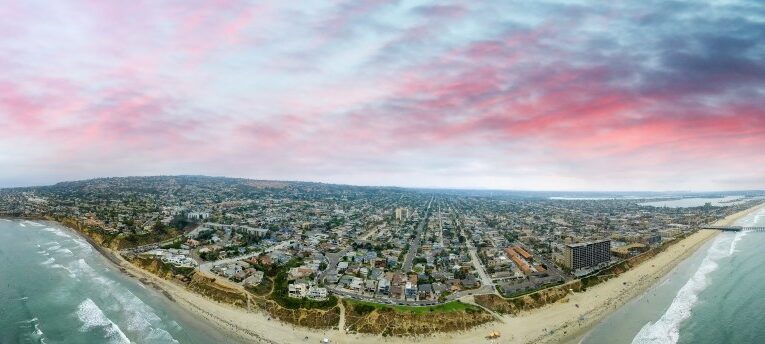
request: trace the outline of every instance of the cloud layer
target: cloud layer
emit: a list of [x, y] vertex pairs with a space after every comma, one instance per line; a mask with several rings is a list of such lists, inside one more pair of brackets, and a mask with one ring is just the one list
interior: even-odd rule
[[765, 188], [765, 14], [765, 5], [757, 1], [648, 1], [622, 2], [538, 1], [452, 2], [355, 0], [310, 2], [188, 1], [164, 3], [155, 1], [0, 1], [0, 186], [23, 185], [102, 176], [165, 174], [202, 174], [379, 185], [591, 190]]

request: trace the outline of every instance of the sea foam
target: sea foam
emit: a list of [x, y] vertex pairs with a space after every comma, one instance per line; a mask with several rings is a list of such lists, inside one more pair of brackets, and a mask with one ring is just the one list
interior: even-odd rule
[[60, 229], [52, 227], [43, 228], [43, 232], [44, 231], [52, 233], [57, 236], [64, 238], [71, 238], [71, 236], [64, 231]]
[[88, 298], [81, 303], [78, 307], [77, 316], [83, 324], [79, 331], [86, 332], [90, 331], [96, 328], [102, 328], [106, 333], [106, 337], [113, 343], [130, 343], [130, 341], [120, 328], [106, 316], [103, 312], [92, 300]]
[[57, 253], [68, 256], [73, 256], [73, 252], [67, 248], [61, 248], [54, 251]]
[[734, 239], [727, 236], [717, 236], [698, 269], [679, 291], [667, 310], [657, 322], [645, 324], [633, 339], [632, 344], [663, 343], [677, 343], [679, 338], [679, 330], [681, 323], [691, 316], [691, 310], [698, 301], [698, 294], [708, 286], [708, 275], [717, 269], [719, 260], [732, 254], [735, 248], [735, 243], [742, 238], [746, 233], [736, 233]]
[[94, 269], [82, 258], [72, 263], [72, 268], [92, 284], [100, 287], [97, 289], [102, 291], [99, 296], [106, 299], [110, 299], [114, 300], [109, 309], [115, 312], [119, 312], [123, 315], [126, 322], [126, 330], [130, 333], [134, 333], [140, 336], [140, 342], [145, 343], [178, 343], [169, 332], [161, 328], [162, 319], [157, 315], [151, 307], [147, 305], [139, 298], [126, 288], [122, 287], [115, 281], [99, 273]]

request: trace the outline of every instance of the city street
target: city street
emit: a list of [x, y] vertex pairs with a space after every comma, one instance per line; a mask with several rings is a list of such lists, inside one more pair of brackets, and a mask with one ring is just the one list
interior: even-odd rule
[[413, 264], [413, 260], [416, 255], [418, 250], [421, 243], [422, 237], [424, 234], [424, 229], [425, 225], [427, 225], [430, 213], [430, 208], [434, 198], [431, 198], [427, 205], [425, 213], [423, 218], [418, 226], [415, 234], [416, 238], [414, 240], [410, 245], [405, 258], [404, 262], [402, 266], [402, 271], [406, 273], [412, 270]]
[[243, 260], [258, 256], [263, 253], [269, 253], [275, 250], [284, 249], [290, 244], [290, 240], [286, 240], [281, 242], [270, 247], [263, 251], [256, 251], [246, 254], [239, 256], [227, 258], [209, 262], [200, 263], [199, 268], [202, 271], [206, 272], [210, 272], [210, 271], [214, 265], [233, 263], [240, 260]]

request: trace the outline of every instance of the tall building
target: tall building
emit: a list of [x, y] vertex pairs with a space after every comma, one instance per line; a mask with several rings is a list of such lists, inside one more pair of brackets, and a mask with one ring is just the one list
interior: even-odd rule
[[408, 209], [406, 208], [396, 208], [395, 212], [396, 218], [396, 220], [401, 221], [405, 220], [408, 216]]
[[609, 262], [611, 257], [611, 240], [602, 240], [598, 241], [573, 244], [568, 244], [564, 246], [563, 259], [563, 265], [572, 271], [597, 267], [600, 264]]

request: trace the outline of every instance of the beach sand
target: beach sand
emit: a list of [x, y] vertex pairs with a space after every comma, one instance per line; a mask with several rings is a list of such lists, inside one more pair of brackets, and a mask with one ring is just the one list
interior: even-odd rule
[[[265, 312], [255, 309], [250, 311], [214, 301], [187, 290], [182, 285], [165, 280], [134, 266], [117, 255], [117, 263], [128, 274], [151, 281], [179, 305], [195, 315], [203, 318], [232, 335], [232, 342], [269, 343], [317, 343], [324, 338], [329, 338], [334, 343], [428, 343], [432, 344], [455, 343], [545, 343], [576, 342], [600, 320], [633, 298], [639, 296], [705, 243], [720, 232], [715, 230], [701, 230], [673, 245], [642, 264], [614, 278], [590, 288], [586, 292], [569, 294], [567, 302], [559, 302], [513, 316], [501, 316], [500, 321], [477, 327], [468, 331], [452, 333], [440, 333], [429, 336], [387, 338], [380, 336], [348, 334], [341, 330], [316, 330], [293, 326], [270, 318]], [[765, 206], [764, 204], [729, 216], [715, 224], [720, 226], [730, 225], [744, 216]], [[492, 331], [499, 331], [502, 337], [490, 341], [485, 337]]]

